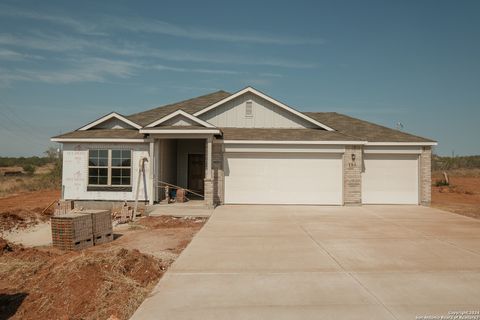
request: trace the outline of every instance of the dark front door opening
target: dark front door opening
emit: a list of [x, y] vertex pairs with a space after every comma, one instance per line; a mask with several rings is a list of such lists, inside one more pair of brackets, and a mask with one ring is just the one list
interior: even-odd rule
[[204, 194], [205, 165], [205, 154], [188, 154], [188, 189], [196, 192], [200, 194]]

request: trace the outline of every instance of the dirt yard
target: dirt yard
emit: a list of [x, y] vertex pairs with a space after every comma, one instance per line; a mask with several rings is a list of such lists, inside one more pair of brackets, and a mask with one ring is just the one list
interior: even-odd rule
[[60, 190], [42, 190], [40, 191], [24, 192], [19, 194], [3, 198], [0, 198], [0, 233], [16, 228], [25, 228], [36, 224], [41, 221], [47, 221], [53, 213], [53, 208], [49, 208], [43, 215], [42, 212], [51, 202], [60, 198]]
[[479, 170], [457, 170], [449, 173], [450, 186], [435, 186], [436, 182], [443, 178], [442, 172], [436, 172], [432, 174], [432, 206], [441, 209], [468, 216], [478, 218], [480, 218], [480, 174]]
[[36, 224], [41, 221], [47, 221], [51, 216], [53, 212], [53, 208], [41, 214], [44, 209], [55, 200], [60, 198], [60, 190], [40, 190], [42, 191], [24, 192], [6, 197], [0, 198], [0, 233], [9, 230], [16, 228], [25, 228]]
[[35, 248], [26, 248], [0, 240], [0, 319], [128, 319], [145, 298], [167, 269], [205, 223], [206, 218], [176, 218], [167, 216], [141, 218], [135, 223], [116, 228], [114, 242], [94, 247], [78, 252], [62, 252], [51, 247]]

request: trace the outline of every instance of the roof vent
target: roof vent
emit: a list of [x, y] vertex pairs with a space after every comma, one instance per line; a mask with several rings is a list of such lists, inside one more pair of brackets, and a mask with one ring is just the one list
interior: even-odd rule
[[252, 101], [247, 101], [246, 104], [245, 113], [245, 117], [248, 118], [252, 118], [253, 116], [253, 106]]

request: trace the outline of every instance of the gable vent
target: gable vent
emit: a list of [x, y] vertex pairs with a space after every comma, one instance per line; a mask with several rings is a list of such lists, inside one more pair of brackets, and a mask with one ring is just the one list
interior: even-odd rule
[[246, 104], [245, 113], [245, 117], [249, 118], [253, 117], [253, 105], [252, 101], [247, 101]]

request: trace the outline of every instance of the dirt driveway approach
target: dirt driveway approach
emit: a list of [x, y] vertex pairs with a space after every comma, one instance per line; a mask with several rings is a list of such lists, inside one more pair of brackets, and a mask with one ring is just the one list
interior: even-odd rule
[[470, 218], [430, 208], [410, 206], [329, 207], [271, 206], [223, 206], [215, 210], [214, 214], [136, 312], [133, 319], [380, 319], [415, 319], [415, 316], [445, 315], [449, 312], [480, 310], [480, 221]]

